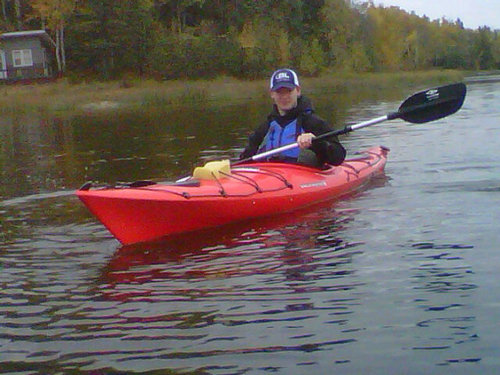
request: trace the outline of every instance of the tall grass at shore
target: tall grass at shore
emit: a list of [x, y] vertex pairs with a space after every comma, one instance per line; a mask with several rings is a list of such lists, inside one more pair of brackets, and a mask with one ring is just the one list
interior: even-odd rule
[[[173, 107], [196, 104], [209, 105], [213, 103], [220, 105], [225, 102], [259, 99], [267, 95], [267, 80], [243, 81], [226, 77], [222, 77], [212, 80], [186, 81], [168, 81], [160, 82], [149, 80], [130, 79], [118, 81], [70, 84], [64, 79], [51, 83], [20, 85], [0, 85], [0, 114], [9, 114], [35, 112], [56, 115], [70, 115], [83, 112], [105, 110], [147, 110], [148, 108]], [[301, 85], [307, 88], [311, 87], [338, 91], [365, 90], [375, 90], [390, 87], [419, 86], [458, 81], [463, 79], [465, 73], [456, 71], [426, 71], [424, 72], [375, 73], [356, 74], [340, 73], [331, 73], [312, 78], [301, 78]]]

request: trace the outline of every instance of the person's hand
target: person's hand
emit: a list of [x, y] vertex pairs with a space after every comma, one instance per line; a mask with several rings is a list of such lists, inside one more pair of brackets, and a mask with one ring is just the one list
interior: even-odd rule
[[300, 135], [299, 135], [297, 139], [297, 143], [300, 149], [306, 149], [310, 147], [314, 138], [314, 135], [311, 133], [304, 133]]

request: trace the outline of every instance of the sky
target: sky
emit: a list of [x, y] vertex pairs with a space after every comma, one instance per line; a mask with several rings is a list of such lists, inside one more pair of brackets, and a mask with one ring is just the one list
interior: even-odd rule
[[466, 28], [475, 29], [481, 26], [488, 26], [492, 29], [500, 29], [500, 0], [374, 0], [374, 5], [383, 5], [384, 7], [397, 6], [410, 13], [413, 11], [420, 16], [427, 15], [431, 20], [440, 19], [444, 16], [448, 20], [454, 21], [459, 17]]

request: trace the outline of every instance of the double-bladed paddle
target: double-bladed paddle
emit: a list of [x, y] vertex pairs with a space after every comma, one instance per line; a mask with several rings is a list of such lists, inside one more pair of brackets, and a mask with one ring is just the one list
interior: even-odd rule
[[[312, 142], [322, 139], [348, 133], [352, 131], [373, 125], [389, 120], [399, 119], [418, 124], [433, 121], [450, 115], [458, 111], [461, 107], [465, 99], [466, 91], [466, 86], [462, 83], [456, 83], [419, 92], [411, 96], [404, 101], [396, 112], [391, 112], [386, 115], [356, 124], [347, 126], [343, 129], [331, 131], [315, 137]], [[251, 161], [260, 160], [281, 152], [298, 147], [298, 143], [293, 143], [272, 150], [257, 154], [249, 158], [240, 160], [232, 164], [239, 164]]]

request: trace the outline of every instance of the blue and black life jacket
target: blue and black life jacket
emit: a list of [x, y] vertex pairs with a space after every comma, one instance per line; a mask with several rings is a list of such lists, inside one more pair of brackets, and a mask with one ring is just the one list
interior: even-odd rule
[[[304, 132], [297, 118], [283, 127], [275, 120], [270, 121], [268, 132], [261, 145], [258, 152], [264, 152], [290, 144], [296, 142], [298, 136]], [[273, 159], [280, 159], [288, 161], [296, 161], [300, 151], [298, 147], [296, 147], [272, 156]]]

